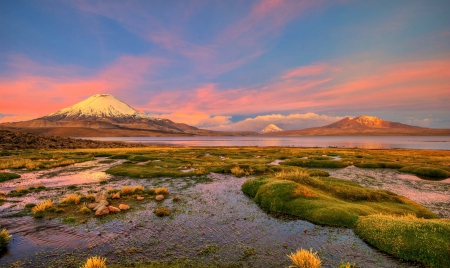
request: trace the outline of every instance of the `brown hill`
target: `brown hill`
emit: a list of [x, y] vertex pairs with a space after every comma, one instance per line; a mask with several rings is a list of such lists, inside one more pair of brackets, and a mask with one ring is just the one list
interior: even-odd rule
[[264, 134], [267, 136], [450, 136], [450, 129], [436, 129], [413, 126], [400, 123], [387, 121], [377, 117], [363, 115], [355, 118], [351, 118], [347, 117], [334, 123], [321, 127], [310, 128], [299, 130], [289, 130]]

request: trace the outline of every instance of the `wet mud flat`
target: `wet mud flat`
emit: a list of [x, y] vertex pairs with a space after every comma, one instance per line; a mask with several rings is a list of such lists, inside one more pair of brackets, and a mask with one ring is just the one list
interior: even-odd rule
[[406, 197], [421, 204], [443, 218], [450, 218], [450, 179], [435, 181], [421, 179], [414, 175], [402, 173], [396, 170], [390, 169], [365, 169], [352, 166], [340, 169], [322, 169], [329, 172], [332, 177], [350, 180], [356, 182], [362, 186], [377, 189], [387, 190]]
[[[360, 267], [414, 267], [409, 263], [404, 263], [374, 249], [369, 246], [356, 236], [351, 229], [343, 228], [324, 227], [286, 216], [270, 214], [262, 210], [249, 198], [242, 193], [241, 186], [248, 178], [242, 178], [214, 173], [205, 177], [195, 178], [181, 178], [133, 179], [110, 176], [106, 185], [101, 185], [97, 182], [81, 184], [78, 191], [84, 193], [90, 190], [99, 190], [108, 187], [119, 188], [123, 185], [166, 186], [173, 195], [178, 195], [180, 199], [177, 203], [170, 198], [158, 203], [154, 201], [133, 207], [129, 212], [91, 219], [85, 223], [67, 224], [58, 219], [35, 219], [31, 217], [7, 217], [12, 213], [21, 209], [23, 205], [16, 205], [0, 211], [0, 223], [14, 236], [0, 259], [0, 267], [9, 267], [14, 263], [24, 265], [21, 267], [78, 267], [88, 257], [95, 255], [106, 257], [108, 263], [129, 264], [146, 261], [155, 261], [194, 260], [201, 263], [230, 264], [240, 267], [286, 267], [291, 264], [286, 255], [300, 248], [312, 249], [318, 251], [325, 267], [336, 267], [342, 262], [356, 263]], [[56, 200], [61, 197], [62, 187], [60, 182], [48, 191], [33, 194], [37, 201], [41, 194]], [[154, 209], [163, 206], [168, 207], [173, 213], [168, 217], [158, 217], [153, 213]], [[67, 169], [67, 176], [73, 166], [58, 169], [60, 173], [50, 177], [58, 182], [65, 173], [62, 169]], [[17, 198], [16, 204], [28, 202]], [[92, 161], [90, 165], [96, 165], [98, 161]], [[48, 178], [41, 173], [42, 178]]]

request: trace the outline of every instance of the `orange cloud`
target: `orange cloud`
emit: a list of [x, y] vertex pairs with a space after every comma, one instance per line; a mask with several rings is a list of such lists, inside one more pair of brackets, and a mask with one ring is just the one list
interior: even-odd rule
[[[115, 62], [93, 75], [86, 77], [78, 76], [75, 71], [71, 76], [68, 72], [75, 69], [69, 66], [66, 70], [65, 66], [51, 67], [42, 66], [42, 68], [37, 68], [38, 64], [22, 58], [13, 58], [12, 66], [21, 66], [17, 73], [10, 77], [0, 77], [0, 114], [24, 114], [33, 115], [39, 117], [76, 103], [91, 95], [98, 93], [110, 93], [120, 97], [126, 97], [130, 92], [135, 91], [137, 86], [147, 83], [144, 76], [152, 75], [154, 68], [166, 64], [166, 60], [148, 57], [136, 57], [126, 56], [120, 58]], [[28, 62], [29, 65], [18, 65], [17, 60], [21, 63]]]
[[[350, 65], [344, 62], [313, 64], [309, 66], [302, 66], [282, 74], [279, 79], [262, 87], [221, 89], [218, 84], [206, 84], [190, 91], [160, 92], [147, 105], [154, 112], [165, 113], [175, 110], [191, 113], [200, 112], [219, 115], [248, 114], [266, 113], [273, 111], [309, 111], [314, 110], [335, 111], [340, 110], [365, 112], [378, 110], [382, 107], [393, 110], [398, 109], [445, 109], [450, 101], [450, 60], [436, 60], [434, 61], [406, 62], [392, 64], [386, 63], [362, 62]], [[303, 79], [285, 79], [289, 77], [300, 77]], [[300, 76], [308, 74], [312, 76]]]

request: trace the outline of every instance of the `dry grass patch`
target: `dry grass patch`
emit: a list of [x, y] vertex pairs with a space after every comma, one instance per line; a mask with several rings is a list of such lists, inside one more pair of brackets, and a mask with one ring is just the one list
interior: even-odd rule
[[134, 187], [134, 191], [136, 194], [136, 192], [140, 193], [144, 192], [145, 189], [144, 186], [140, 185]]
[[121, 194], [124, 195], [129, 195], [134, 194], [135, 190], [135, 188], [130, 186], [122, 186], [121, 190]]
[[289, 266], [291, 267], [304, 268], [320, 268], [321, 266], [321, 262], [318, 256], [317, 252], [312, 252], [312, 248], [308, 251], [304, 249], [299, 250], [286, 256], [293, 262], [294, 266]]
[[106, 258], [99, 257], [97, 256], [93, 256], [95, 257], [88, 258], [85, 264], [79, 268], [106, 268]]
[[165, 196], [169, 194], [169, 190], [165, 187], [159, 187], [161, 188], [156, 188], [155, 190], [155, 194], [158, 195], [163, 195]]
[[4, 227], [0, 232], [0, 251], [4, 249], [7, 245], [11, 237], [11, 236]]
[[31, 211], [35, 214], [39, 212], [42, 212], [51, 207], [52, 207], [53, 203], [50, 199], [43, 201], [38, 204], [37, 205], [33, 207]]
[[62, 203], [73, 204], [78, 204], [80, 202], [81, 198], [81, 196], [77, 194], [70, 194], [66, 196], [67, 197], [62, 198], [60, 202]]

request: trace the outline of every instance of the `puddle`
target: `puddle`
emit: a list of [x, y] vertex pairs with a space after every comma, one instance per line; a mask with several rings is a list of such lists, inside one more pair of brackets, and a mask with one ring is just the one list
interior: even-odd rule
[[268, 165], [279, 165], [280, 163], [285, 161], [286, 160], [281, 160], [277, 159], [272, 162], [267, 164]]
[[[342, 260], [357, 263], [359, 267], [412, 267], [374, 249], [367, 245], [353, 233], [352, 229], [326, 227], [315, 225], [306, 221], [266, 213], [241, 192], [241, 185], [248, 179], [219, 174], [209, 174], [210, 183], [198, 183], [192, 178], [181, 178], [131, 179], [113, 176], [106, 186], [101, 186], [97, 183], [80, 185], [82, 194], [90, 189], [95, 190], [106, 187], [120, 188], [121, 185], [166, 186], [172, 195], [178, 195], [181, 201], [175, 202], [168, 198], [161, 203], [151, 202], [142, 205], [142, 210], [132, 210], [110, 221], [97, 218], [91, 219], [87, 223], [75, 225], [63, 224], [57, 219], [49, 220], [26, 217], [16, 218], [5, 218], [5, 212], [0, 212], [1, 222], [13, 236], [7, 251], [0, 259], [0, 267], [8, 267], [11, 263], [21, 260], [31, 267], [47, 267], [58, 262], [64, 267], [64, 261], [68, 256], [76, 260], [84, 260], [88, 256], [97, 255], [106, 257], [109, 264], [128, 262], [159, 260], [171, 260], [180, 256], [208, 263], [219, 260], [223, 263], [236, 262], [243, 267], [286, 267], [291, 264], [286, 255], [300, 248], [312, 248], [319, 253], [325, 267], [337, 267]], [[152, 211], [159, 206], [165, 206], [172, 210], [171, 216], [162, 218], [156, 216]], [[61, 194], [59, 190], [51, 190], [44, 193], [56, 200]], [[215, 252], [205, 252], [201, 250], [209, 247], [216, 248]], [[98, 170], [94, 168], [80, 173]], [[52, 178], [59, 181], [58, 175]], [[65, 172], [59, 174], [64, 177]], [[69, 171], [71, 167], [65, 167]]]
[[188, 169], [180, 170], [181, 172], [186, 173], [191, 172], [197, 170], [195, 168], [192, 168]]
[[49, 187], [67, 186], [69, 185], [91, 183], [110, 179], [111, 176], [103, 172], [113, 166], [114, 166], [124, 162], [126, 160], [118, 160], [111, 163], [101, 163], [105, 159], [98, 159], [96, 160], [73, 164], [73, 165], [46, 170], [22, 173], [20, 178], [0, 183], [0, 192], [8, 192], [20, 186], [29, 188], [28, 187], [40, 184]]
[[392, 169], [365, 169], [352, 166], [341, 169], [322, 169], [328, 172], [333, 177], [351, 180], [356, 182], [363, 186], [375, 189], [379, 189], [388, 190], [397, 194], [404, 196], [421, 204], [440, 216], [444, 218], [450, 218], [450, 179], [438, 181], [423, 180], [414, 175], [402, 173]]

